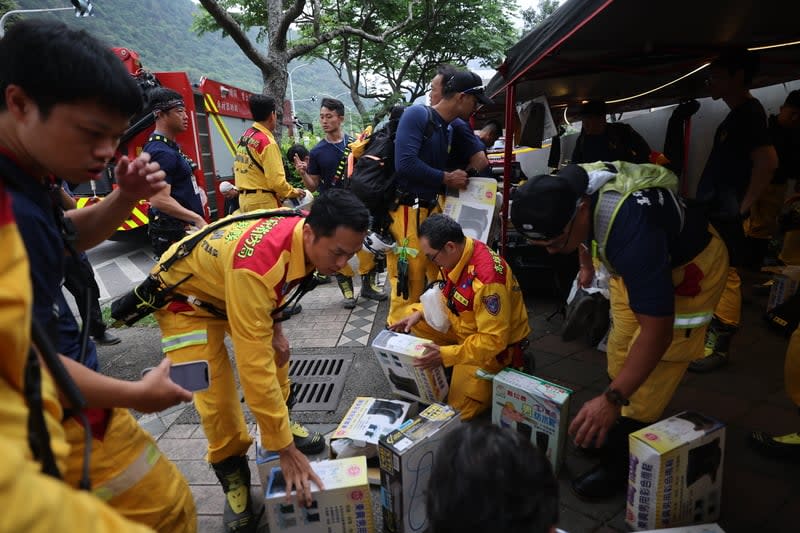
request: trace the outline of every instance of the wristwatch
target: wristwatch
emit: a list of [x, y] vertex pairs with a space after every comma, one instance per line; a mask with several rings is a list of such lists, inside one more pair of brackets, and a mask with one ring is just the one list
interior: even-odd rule
[[620, 406], [626, 406], [630, 404], [630, 400], [626, 399], [619, 391], [610, 386], [604, 391], [604, 395], [608, 401], [615, 405]]

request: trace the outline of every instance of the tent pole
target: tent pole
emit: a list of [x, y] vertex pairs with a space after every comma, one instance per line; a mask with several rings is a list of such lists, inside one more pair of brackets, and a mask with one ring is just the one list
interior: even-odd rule
[[510, 194], [512, 175], [512, 162], [514, 143], [514, 133], [516, 129], [515, 98], [515, 84], [511, 83], [506, 87], [505, 106], [505, 135], [503, 168], [503, 201], [501, 209], [501, 230], [500, 255], [507, 259], [507, 244]]

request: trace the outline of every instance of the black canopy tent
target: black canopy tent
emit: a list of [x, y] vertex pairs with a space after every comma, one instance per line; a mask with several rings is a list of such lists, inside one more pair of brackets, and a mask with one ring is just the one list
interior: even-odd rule
[[[675, 104], [682, 100], [708, 96], [706, 84], [707, 72], [702, 67], [725, 48], [736, 47], [758, 48], [761, 64], [754, 88], [800, 79], [800, 2], [788, 0], [668, 0], [567, 0], [537, 28], [508, 50], [506, 59], [487, 88], [496, 105], [480, 110], [478, 119], [504, 113], [507, 134], [504, 176], [510, 176], [516, 113], [513, 104], [546, 95], [555, 120], [574, 110], [584, 100], [604, 100], [612, 113]], [[504, 192], [502, 246], [506, 241], [510, 179], [504, 179]]]

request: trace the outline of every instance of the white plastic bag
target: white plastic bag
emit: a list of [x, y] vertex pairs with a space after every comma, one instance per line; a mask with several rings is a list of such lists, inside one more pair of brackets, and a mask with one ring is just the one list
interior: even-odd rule
[[448, 331], [450, 327], [450, 323], [445, 305], [445, 300], [439, 284], [435, 284], [434, 286], [424, 292], [420, 298], [420, 301], [423, 307], [424, 319], [433, 328], [443, 333]]

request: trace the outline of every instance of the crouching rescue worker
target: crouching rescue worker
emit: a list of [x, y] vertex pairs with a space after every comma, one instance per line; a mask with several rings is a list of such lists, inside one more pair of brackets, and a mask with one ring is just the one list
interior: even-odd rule
[[519, 285], [507, 263], [483, 243], [465, 236], [460, 225], [447, 215], [435, 214], [426, 219], [419, 227], [419, 242], [422, 253], [441, 270], [444, 280], [442, 294], [450, 327], [443, 333], [433, 328], [425, 319], [421, 303], [412, 304], [410, 316], [390, 325], [390, 329], [432, 340], [426, 351], [415, 364], [425, 368], [435, 368], [440, 365], [452, 370], [448, 404], [461, 412], [462, 419], [469, 420], [487, 410], [491, 406], [492, 376], [509, 365], [523, 369], [523, 352], [527, 345], [529, 332], [528, 317]]
[[304, 503], [311, 504], [310, 481], [321, 484], [293, 437], [287, 404], [290, 394], [288, 377], [290, 346], [279, 324], [272, 319], [293, 297], [285, 298], [297, 286], [301, 292], [312, 278], [315, 267], [322, 275], [335, 274], [361, 247], [369, 225], [369, 214], [365, 206], [348, 190], [331, 190], [316, 198], [306, 218], [293, 210], [261, 211], [227, 218], [211, 225], [194, 247], [181, 246], [193, 240], [190, 236], [167, 250], [151, 273], [167, 286], [175, 286], [173, 300], [155, 314], [163, 334], [163, 352], [176, 363], [198, 360], [208, 360], [211, 385], [208, 390], [196, 393], [193, 398], [209, 443], [207, 456], [226, 494], [224, 521], [228, 531], [255, 531], [257, 521], [250, 497], [250, 473], [246, 454], [252, 443], [244, 417], [224, 339], [227, 332], [232, 338], [236, 364], [245, 398], [258, 423], [263, 447], [278, 454], [289, 493], [296, 488]]
[[628, 434], [658, 420], [679, 384], [691, 360], [703, 357], [705, 332], [724, 287], [728, 266], [726, 247], [699, 211], [685, 208], [676, 194], [678, 179], [666, 167], [618, 162], [566, 166], [557, 176], [538, 175], [519, 188], [513, 200], [511, 215], [515, 228], [549, 253], [568, 253], [590, 240], [596, 240], [600, 259], [611, 273], [610, 295], [613, 324], [608, 339], [608, 372], [611, 382], [604, 393], [584, 403], [568, 429], [578, 446], [586, 448], [602, 447], [601, 464], [572, 480], [572, 488], [581, 499], [601, 499], [625, 491], [628, 469]]

